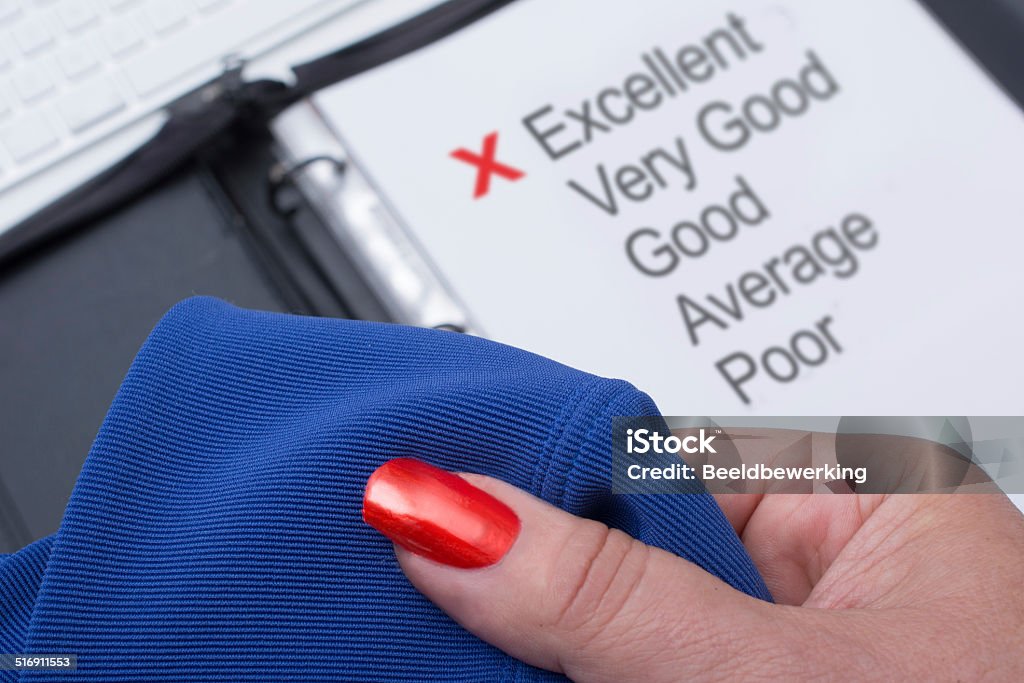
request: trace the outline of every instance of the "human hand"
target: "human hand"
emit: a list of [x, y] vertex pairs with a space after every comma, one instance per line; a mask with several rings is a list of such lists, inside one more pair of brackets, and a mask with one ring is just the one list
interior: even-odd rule
[[518, 659], [581, 681], [661, 681], [769, 678], [834, 679], [1024, 680], [1024, 519], [1004, 495], [997, 493], [929, 495], [730, 494], [715, 496], [763, 575], [778, 604], [765, 603], [745, 595], [687, 561], [590, 520], [577, 518], [505, 483], [478, 475], [452, 475], [407, 458], [384, 464], [368, 483], [363, 517], [394, 540], [399, 564], [415, 586], [468, 630]]

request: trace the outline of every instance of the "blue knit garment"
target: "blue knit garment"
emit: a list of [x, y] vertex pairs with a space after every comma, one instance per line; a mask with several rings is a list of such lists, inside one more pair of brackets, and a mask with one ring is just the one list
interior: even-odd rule
[[463, 681], [558, 680], [562, 678], [522, 664], [464, 631], [410, 585], [396, 563], [390, 542], [361, 521], [363, 484], [378, 465], [395, 456], [412, 456], [454, 471], [474, 471], [503, 479], [575, 514], [591, 517], [690, 560], [749, 595], [771, 599], [763, 581], [713, 499], [706, 495], [610, 495], [610, 422], [614, 415], [657, 415], [653, 401], [626, 382], [599, 378], [514, 348], [456, 333], [383, 324], [300, 317], [239, 309], [214, 299], [196, 297], [178, 305], [159, 323], [132, 365], [89, 454], [57, 534], [0, 559], [0, 653], [78, 654], [78, 670], [74, 674], [0, 672], [0, 680], [204, 681], [439, 680]]

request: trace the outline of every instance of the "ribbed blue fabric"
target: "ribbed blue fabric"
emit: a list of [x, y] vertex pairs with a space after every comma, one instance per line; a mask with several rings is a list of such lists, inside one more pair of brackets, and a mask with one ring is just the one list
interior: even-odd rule
[[651, 399], [625, 382], [598, 378], [513, 348], [465, 335], [393, 325], [309, 318], [242, 310], [206, 297], [179, 303], [157, 326], [132, 366], [92, 447], [57, 534], [0, 561], [0, 644], [6, 652], [77, 653], [80, 668], [73, 675], [3, 672], [0, 680], [204, 681], [369, 680], [534, 681], [560, 678], [519, 663], [464, 631], [412, 588], [398, 567], [389, 542], [360, 520], [364, 481], [379, 464], [394, 456], [413, 456], [452, 470], [478, 472], [501, 478], [576, 514], [593, 517], [697, 563], [741, 591], [770, 600], [764, 583], [714, 501], [707, 495], [615, 496], [610, 494], [610, 417], [657, 414]]

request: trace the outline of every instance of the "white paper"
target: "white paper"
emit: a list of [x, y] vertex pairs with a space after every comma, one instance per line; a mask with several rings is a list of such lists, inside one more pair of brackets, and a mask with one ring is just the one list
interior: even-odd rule
[[[664, 414], [1019, 414], [1024, 413], [1021, 311], [1024, 241], [1024, 116], [929, 15], [912, 0], [874, 0], [857, 3], [745, 0], [729, 3], [664, 0], [596, 4], [587, 0], [522, 0], [441, 42], [316, 95], [318, 106], [487, 336], [601, 375], [624, 378], [652, 395]], [[657, 47], [671, 61], [684, 46], [696, 46], [716, 72], [704, 82], [686, 81], [689, 90], [670, 96], [660, 84], [661, 102], [577, 149], [553, 161], [522, 120], [548, 104], [553, 112], [535, 119], [536, 127], [567, 126], [547, 141], [563, 148], [582, 133], [562, 112], [592, 102], [606, 88], [622, 89], [631, 73], [656, 77], [642, 59]], [[845, 278], [830, 274], [796, 286], [786, 267], [775, 266], [791, 290], [762, 309], [743, 301], [740, 323], [706, 300], [709, 294], [731, 307], [727, 286], [749, 270], [772, 278], [764, 265], [855, 213], [869, 220], [878, 243], [856, 254], [858, 272]], [[740, 225], [734, 239], [710, 242], [704, 256], [682, 258], [676, 270], [658, 277], [646, 276], [627, 258], [626, 238], [642, 227], [666, 236], [677, 222], [693, 220], [737, 191], [740, 176], [771, 214], [756, 226]], [[713, 102], [739, 108], [753, 95], [766, 95], [783, 79], [795, 79], [809, 103], [803, 115], [784, 115], [776, 130], [755, 133], [741, 150], [717, 150], [709, 140], [727, 138], [722, 109], [710, 116], [707, 136], [698, 131], [698, 114]], [[681, 137], [692, 166], [695, 187], [662, 156], [653, 162], [668, 184], [637, 203], [620, 198], [616, 216], [609, 215], [567, 184], [570, 180], [600, 196], [599, 163], [611, 174], [657, 148], [672, 152]], [[473, 199], [477, 168], [450, 156], [458, 147], [480, 154], [485, 134], [498, 132], [495, 160], [526, 173], [516, 181], [492, 174], [487, 195]], [[701, 304], [729, 326], [708, 322], [695, 329], [700, 345], [693, 346], [678, 302], [681, 294]], [[753, 378], [733, 386], [715, 365], [735, 353], [746, 353], [757, 367]], [[812, 69], [805, 84], [798, 77], [811, 61], [812, 52], [839, 90], [827, 97], [829, 80]], [[796, 377], [787, 382], [770, 377], [761, 358], [771, 348], [769, 363], [784, 380], [796, 361]], [[781, 87], [791, 109], [798, 109], [800, 91]], [[744, 42], [728, 15], [739, 19], [749, 40]], [[726, 366], [736, 382], [743, 360]], [[623, 105], [625, 99], [609, 94], [605, 103]]]

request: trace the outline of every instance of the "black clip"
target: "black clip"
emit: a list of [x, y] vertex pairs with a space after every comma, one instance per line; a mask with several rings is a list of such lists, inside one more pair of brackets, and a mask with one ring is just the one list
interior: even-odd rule
[[235, 56], [227, 56], [223, 62], [223, 71], [220, 76], [200, 86], [176, 99], [167, 106], [167, 110], [172, 117], [187, 116], [194, 116], [207, 111], [209, 107], [220, 101], [238, 99], [238, 94], [244, 92], [246, 84], [241, 75], [247, 61]]

